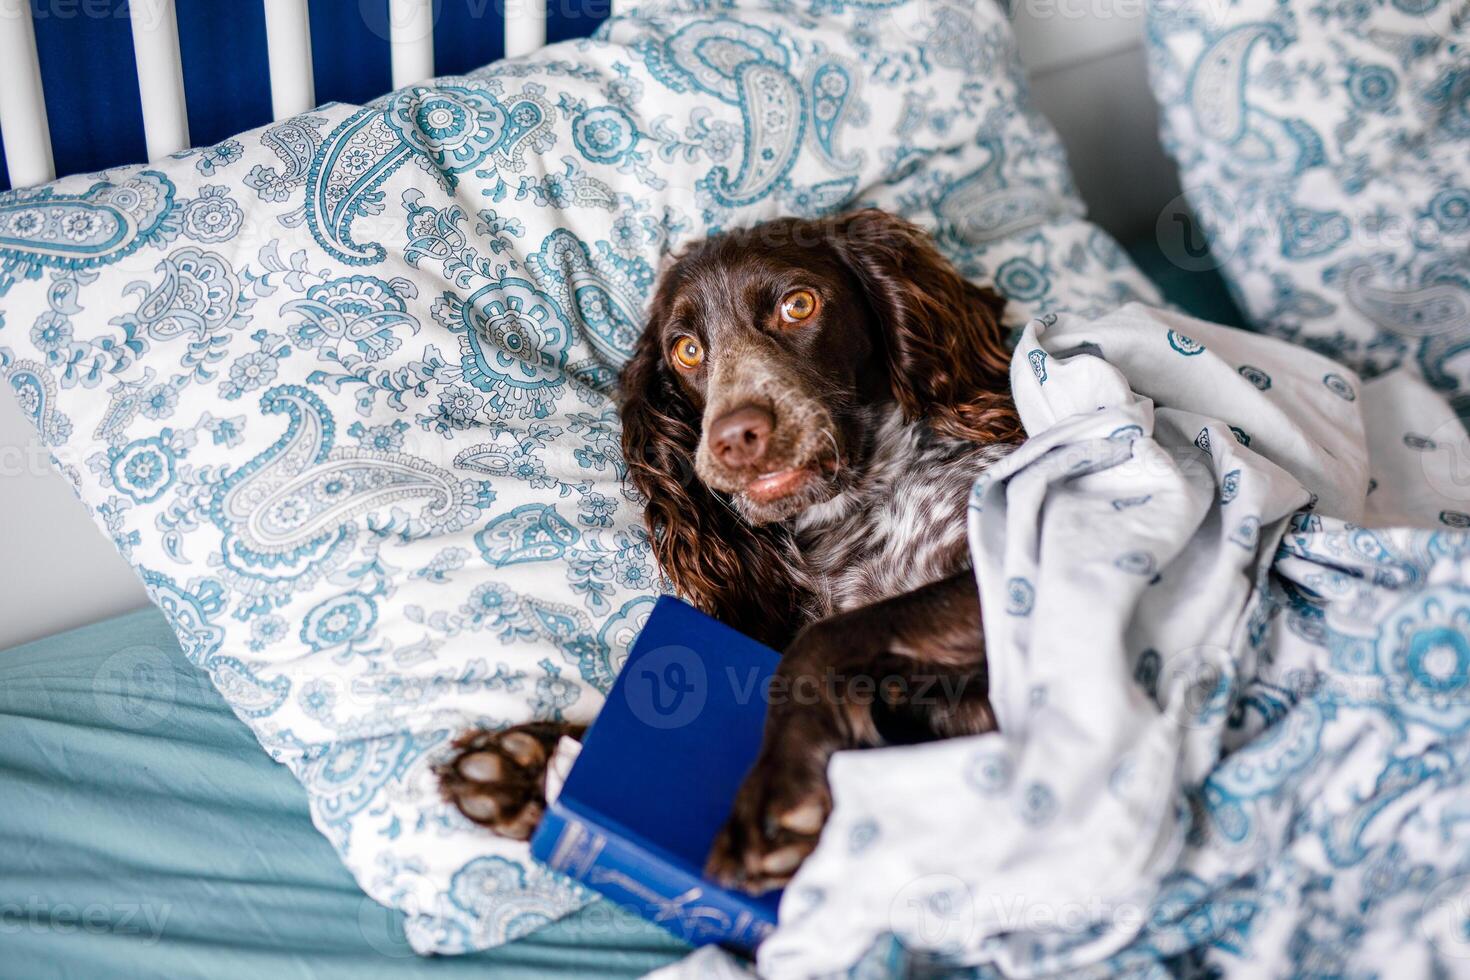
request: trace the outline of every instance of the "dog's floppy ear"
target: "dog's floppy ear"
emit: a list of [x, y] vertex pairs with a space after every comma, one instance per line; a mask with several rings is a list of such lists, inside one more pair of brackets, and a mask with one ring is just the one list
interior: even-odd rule
[[664, 353], [662, 325], [669, 297], [664, 287], [654, 297], [649, 322], [620, 378], [624, 454], [630, 481], [646, 500], [645, 519], [656, 560], [679, 594], [710, 615], [778, 649], [790, 640], [798, 621], [797, 600], [776, 528], [753, 526], [739, 518], [728, 501], [721, 500], [697, 478], [694, 467], [701, 426], [700, 415], [676, 379]]
[[928, 234], [909, 221], [872, 208], [833, 218], [829, 241], [861, 283], [880, 326], [893, 392], [907, 420], [926, 418], [938, 432], [973, 441], [1019, 441], [1022, 430], [1010, 396], [1009, 375], [1010, 354], [1001, 321], [1005, 300], [992, 290], [971, 284], [940, 254]]

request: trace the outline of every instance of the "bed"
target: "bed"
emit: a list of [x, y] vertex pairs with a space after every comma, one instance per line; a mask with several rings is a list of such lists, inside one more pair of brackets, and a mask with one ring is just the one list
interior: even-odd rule
[[[8, 580], [0, 598], [0, 643], [51, 634], [0, 653], [0, 778], [6, 785], [0, 812], [0, 920], [8, 966], [20, 974], [369, 976], [489, 972], [499, 977], [639, 976], [688, 952], [665, 933], [602, 902], [498, 949], [458, 957], [417, 958], [405, 937], [404, 916], [367, 898], [312, 823], [307, 797], [291, 775], [259, 751], [250, 732], [182, 651], [166, 619], [154, 609], [101, 618], [143, 601], [134, 574], [114, 557], [33, 449], [23, 458], [40, 460], [0, 488], [0, 519], [6, 522], [1, 562], [33, 566], [34, 574]], [[113, 4], [68, 17], [46, 6], [14, 2], [0, 20], [0, 105], [5, 151], [0, 190], [206, 145], [267, 121], [287, 119], [329, 99], [362, 103], [388, 90], [591, 32], [606, 14], [595, 4], [520, 7], [505, 21], [473, 3], [382, 0], [349, 14], [332, 3], [266, 0], [261, 5]], [[1081, 169], [1083, 183], [1103, 188], [1119, 163], [1076, 100], [1101, 77], [1122, 78], [1138, 112], [1126, 116], [1128, 126], [1149, 130], [1136, 21], [1091, 32], [1048, 24], [1031, 56], [1043, 97], [1090, 163]], [[1172, 300], [1222, 323], [1238, 319], [1218, 276], [1181, 270], [1146, 236], [1131, 251]], [[1146, 208], [1121, 211], [1110, 194], [1099, 200], [1115, 229], [1135, 236], [1152, 224]], [[7, 402], [0, 417], [5, 442], [17, 450], [37, 444]], [[1161, 194], [1173, 180], [1156, 146], [1147, 155]], [[226, 35], [238, 56], [215, 60], [201, 54]]]
[[[5, 932], [6, 963], [20, 975], [41, 977], [56, 971], [63, 942], [67, 974], [118, 976], [392, 977], [483, 975], [511, 978], [637, 977], [678, 960], [689, 950], [662, 930], [603, 901], [514, 943], [477, 954], [429, 959], [415, 957], [404, 936], [401, 916], [366, 898], [311, 821], [304, 792], [287, 771], [259, 752], [250, 733], [199, 671], [187, 662], [163, 616], [150, 608], [0, 651], [0, 777], [6, 788], [0, 818], [0, 926]], [[1203, 317], [1237, 317], [1217, 275], [1179, 270], [1154, 247], [1139, 245], [1130, 251], [1171, 300]]]
[[[417, 798], [386, 777], [350, 803], [363, 805], [334, 823], [331, 807], [342, 803], [301, 774], [315, 765], [317, 777], [330, 771], [337, 744], [366, 744], [383, 732], [318, 731], [316, 740], [300, 733], [332, 709], [330, 696], [312, 692], [307, 676], [263, 680], [251, 673], [271, 661], [264, 651], [274, 641], [277, 655], [297, 639], [321, 660], [353, 661], [382, 653], [385, 648], [402, 656], [404, 672], [390, 677], [384, 688], [426, 680], [412, 669], [432, 658], [413, 645], [374, 646], [378, 612], [375, 603], [396, 589], [420, 588], [430, 593], [466, 564], [482, 560], [478, 574], [520, 574], [534, 561], [562, 558], [568, 543], [602, 525], [615, 490], [602, 495], [577, 488], [587, 505], [577, 527], [556, 523], [554, 503], [500, 504], [508, 512], [478, 515], [494, 501], [488, 481], [450, 485], [456, 505], [476, 514], [475, 522], [450, 513], [443, 523], [461, 538], [441, 542], [470, 547], [447, 548], [420, 566], [401, 563], [383, 579], [399, 575], [399, 580], [376, 588], [352, 583], [349, 603], [329, 608], [323, 593], [301, 602], [290, 625], [274, 612], [287, 606], [293, 596], [261, 585], [260, 567], [279, 567], [275, 553], [268, 553], [250, 569], [229, 567], [234, 595], [201, 571], [189, 549], [170, 550], [170, 576], [143, 571], [148, 594], [163, 606], [168, 618], [153, 609], [114, 616], [118, 610], [129, 609], [145, 600], [133, 571], [108, 546], [82, 513], [63, 498], [65, 486], [45, 463], [46, 452], [67, 440], [54, 432], [38, 441], [8, 403], [0, 410], [0, 464], [22, 478], [0, 481], [0, 566], [26, 571], [9, 575], [0, 591], [0, 646], [31, 640], [0, 653], [0, 945], [6, 957], [0, 971], [22, 974], [363, 976], [485, 971], [497, 976], [640, 976], [689, 952], [658, 929], [596, 901], [546, 926], [586, 899], [523, 864], [514, 866], [533, 879], [534, 900], [552, 898], [515, 917], [514, 929], [498, 922], [495, 934], [463, 937], [421, 923], [386, 905], [414, 905], [422, 897], [409, 894], [420, 854], [409, 848], [382, 856], [389, 867], [380, 878], [358, 857], [358, 865], [345, 861], [350, 843], [354, 854], [415, 831], [463, 846], [465, 837], [449, 838], [470, 828], [449, 826], [444, 814], [423, 815], [437, 800], [425, 801], [420, 777]], [[80, 16], [61, 16], [64, 5], [0, 0], [0, 126], [3, 126], [6, 172], [0, 176], [0, 189], [30, 187], [61, 176], [145, 159], [170, 172], [180, 188], [179, 201], [203, 222], [182, 233], [208, 247], [218, 246], [225, 236], [207, 221], [228, 217], [229, 188], [209, 185], [217, 173], [239, 162], [239, 144], [227, 138], [248, 127], [275, 120], [285, 126], [327, 100], [372, 105], [371, 111], [331, 103], [318, 110], [341, 122], [333, 132], [347, 149], [358, 150], [354, 126], [365, 132], [375, 124], [375, 114], [390, 115], [401, 103], [378, 97], [445, 73], [462, 73], [502, 55], [537, 52], [549, 39], [583, 37], [603, 19], [603, 10], [544, 6], [515, 7], [505, 21], [474, 0], [364, 0], [345, 13], [340, 5], [305, 0], [264, 0], [260, 5], [178, 4], [173, 1], [85, 6]], [[1039, 103], [1056, 121], [1077, 170], [1076, 183], [1105, 230], [1125, 244], [1125, 257], [1102, 232], [1082, 228], [1069, 186], [1046, 199], [1056, 211], [1027, 213], [1024, 192], [1018, 196], [961, 197], [961, 203], [1003, 201], [985, 216], [1006, 227], [1006, 234], [1020, 230], [996, 269], [980, 263], [964, 271], [988, 279], [991, 273], [1016, 304], [1036, 314], [1048, 309], [1024, 307], [1050, 289], [1042, 269], [1054, 272], [1068, 267], [1074, 280], [1106, 280], [1109, 269], [1119, 276], [1105, 299], [1111, 307], [1128, 300], [1161, 296], [1172, 305], [1211, 322], [1242, 327], [1248, 323], [1234, 299], [1243, 295], [1233, 279], [1229, 288], [1210, 261], [1198, 261], [1176, 196], [1177, 179], [1153, 136], [1158, 117], [1145, 89], [1140, 20], [1117, 17], [1055, 18], [1016, 11], [1019, 33]], [[173, 425], [164, 426], [174, 406], [163, 391], [160, 404], [138, 408], [112, 434], [111, 447], [85, 467], [79, 462], [67, 471], [75, 486], [89, 467], [94, 482], [82, 496], [124, 555], [144, 538], [163, 536], [151, 529], [198, 531], [206, 511], [217, 518], [232, 483], [291, 441], [302, 418], [326, 419], [327, 434], [314, 463], [347, 458], [382, 462], [410, 426], [389, 415], [372, 420], [391, 424], [368, 428], [362, 421], [340, 428], [360, 441], [348, 449], [344, 437], [334, 449], [329, 440], [335, 429], [322, 396], [302, 393], [302, 384], [317, 384], [303, 371], [296, 387], [253, 394], [266, 420], [250, 419], [255, 437], [267, 424], [273, 435], [235, 454], [251, 464], [230, 473], [239, 461], [225, 450], [230, 420], [205, 416], [187, 437], [204, 447], [206, 430], [214, 435], [214, 468], [202, 465], [192, 501], [178, 492], [183, 510], [164, 513], [163, 487], [147, 482], [160, 476], [148, 467], [167, 454], [167, 478], [172, 483], [176, 464], [195, 443], [164, 446]], [[488, 599], [483, 609], [468, 609], [463, 623], [442, 607], [425, 614], [416, 604], [397, 611], [449, 642], [456, 630], [473, 656], [529, 639], [543, 643], [534, 654], [517, 647], [530, 675], [540, 711], [560, 717], [582, 692], [575, 689], [578, 682], [588, 695], [573, 710], [586, 712], [617, 669], [616, 643], [604, 642], [635, 631], [646, 594], [618, 603], [640, 589], [652, 588], [647, 578], [620, 579], [617, 587], [629, 590], [606, 600], [598, 589], [612, 593], [613, 572], [601, 568], [602, 582], [573, 568], [567, 580], [580, 586], [578, 601], [585, 597], [601, 618], [588, 617], [579, 606], [547, 603], [535, 608], [541, 626], [532, 625], [500, 592], [477, 589], [474, 595]], [[734, 134], [745, 111], [744, 97], [718, 72], [733, 65], [735, 75], [753, 63], [780, 84], [799, 75], [818, 93], [819, 83], [834, 82], [841, 69], [870, 54], [860, 30], [843, 39], [854, 44], [832, 61], [791, 68], [782, 60], [799, 49], [804, 55], [827, 57], [826, 39], [785, 48], [738, 23], [739, 41], [730, 64], [697, 66], [687, 77], [679, 76], [681, 55], [689, 55], [671, 41], [665, 61], [648, 57], [669, 91], [703, 93], [723, 102], [727, 117], [718, 121]], [[465, 323], [445, 323], [455, 292], [428, 274], [419, 258], [444, 259], [445, 253], [414, 256], [411, 272], [432, 289], [418, 290], [405, 275], [353, 293], [366, 279], [347, 277], [316, 284], [311, 295], [255, 314], [312, 310], [298, 327], [319, 327], [338, 312], [330, 303], [345, 294], [348, 300], [378, 305], [371, 312], [387, 330], [365, 336], [390, 349], [393, 327], [433, 328], [429, 303], [439, 295], [432, 317], [469, 347], [475, 343]], [[643, 169], [633, 148], [648, 134], [620, 129], [637, 96], [606, 97], [619, 107], [582, 104], [564, 93], [559, 108], [566, 118], [585, 122], [578, 143], [584, 159], [645, 182], [624, 198], [643, 207], [645, 198], [658, 202], [656, 174]], [[473, 160], [446, 160], [442, 146], [408, 145], [411, 136], [388, 135], [392, 168], [413, 158], [431, 181], [417, 186], [403, 176], [414, 168], [402, 168], [389, 206], [402, 206], [410, 217], [409, 233], [416, 234], [414, 220], [439, 217], [423, 204], [425, 191], [476, 198], [470, 175], [494, 146], [471, 146]], [[919, 130], [928, 127], [933, 159], [955, 170], [933, 181], [933, 200], [914, 195], [916, 209], [938, 212], [942, 221], [957, 215], [962, 226], [971, 215], [956, 207], [945, 211], [950, 192], [977, 177], [996, 180], [989, 160], [975, 170], [975, 161], [962, 158], [976, 146], [962, 140], [945, 149], [943, 132], [950, 121], [941, 110], [928, 117], [912, 112]], [[432, 718], [431, 730], [390, 733], [408, 745], [402, 768], [422, 776], [457, 727], [503, 721], [473, 697]], [[659, 136], [666, 149], [665, 164], [707, 153], [712, 167], [687, 196], [712, 188], [728, 198], [703, 214], [742, 217], [737, 211], [751, 200], [735, 201], [740, 181], [702, 141], [718, 132], [694, 125], [708, 118], [691, 113], [688, 144], [675, 137]], [[365, 179], [350, 188], [349, 203], [362, 207], [325, 232], [312, 225], [317, 244], [342, 265], [372, 266], [371, 242], [359, 243], [350, 232], [353, 219], [367, 227], [381, 210], [377, 183]], [[655, 234], [598, 267], [584, 247], [584, 264], [572, 270], [595, 286], [645, 286], [653, 276], [649, 259], [672, 240]], [[838, 124], [811, 129], [819, 165], [853, 170], [870, 150], [875, 157], [883, 148], [866, 144], [862, 153], [831, 138]], [[543, 170], [524, 175], [518, 188], [503, 183], [482, 192], [497, 201], [547, 196], [553, 181], [582, 177], [571, 160], [565, 175]], [[305, 241], [303, 226], [313, 216], [304, 204], [298, 213], [269, 213], [265, 181], [240, 180], [249, 162], [231, 176], [257, 190], [272, 233]], [[605, 87], [595, 97], [617, 86], [625, 94], [633, 90], [625, 64], [607, 64], [603, 75], [559, 62], [552, 73]], [[1307, 213], [1289, 230], [1301, 236], [1307, 250], [1324, 247], [1337, 226], [1331, 217]], [[0, 266], [0, 294], [17, 285], [17, 292], [41, 278], [43, 264], [24, 258]], [[277, 279], [304, 293], [306, 267], [277, 264], [280, 258], [261, 248], [260, 260]], [[875, 167], [863, 174], [894, 196], [890, 203], [904, 204], [902, 183], [916, 171], [898, 166], [880, 174]], [[213, 362], [189, 362], [177, 389], [190, 396], [213, 394], [202, 390]], [[107, 510], [125, 492], [147, 519], [129, 533]], [[594, 377], [586, 404], [606, 408], [609, 365], [601, 362], [587, 377]], [[461, 293], [475, 275], [531, 290], [532, 283], [471, 267], [463, 281], [454, 281], [447, 261], [444, 274]], [[1029, 220], [1069, 227], [1055, 248], [1039, 234], [1025, 240]], [[469, 453], [483, 467], [482, 474], [504, 477], [512, 468], [503, 455]], [[240, 57], [213, 60], [198, 53], [225, 35], [239, 47]], [[541, 252], [525, 256], [527, 269], [540, 259], [544, 285], [557, 278], [551, 246], [543, 244]], [[1048, 136], [1028, 145], [1061, 176], [1061, 153]], [[1302, 126], [1272, 128], [1275, 118], [1246, 114], [1243, 119], [1264, 128], [1267, 136], [1301, 137]], [[53, 351], [43, 330], [28, 337], [30, 366], [46, 361]], [[812, 4], [824, 17], [903, 4]], [[162, 251], [181, 233], [160, 218], [147, 232]], [[300, 330], [296, 365], [324, 347], [310, 329]], [[485, 686], [512, 687], [500, 668], [461, 675]], [[99, 433], [114, 415], [94, 401], [76, 416], [97, 425]], [[261, 722], [285, 703], [290, 684], [300, 710], [284, 722]], [[895, 68], [877, 55], [873, 77], [891, 81], [913, 66], [903, 61]], [[62, 196], [69, 207], [87, 207], [91, 193], [80, 179]], [[1372, 277], [1361, 269], [1336, 270], [1349, 295]], [[142, 180], [128, 190], [176, 186], [160, 173], [132, 173]], [[556, 414], [549, 400], [528, 404], [540, 415], [586, 425], [586, 417]], [[236, 529], [219, 522], [226, 544], [210, 556], [246, 554], [248, 547], [230, 551]], [[1172, 333], [1169, 342], [1181, 357], [1200, 353], [1189, 338]], [[139, 278], [165, 268], [140, 255], [129, 274]], [[279, 286], [268, 275], [250, 277], [258, 300]], [[1456, 528], [1470, 523], [1458, 508], [1440, 511], [1440, 522]], [[395, 510], [388, 530], [402, 530], [402, 541], [421, 533], [409, 518], [402, 526]], [[148, 293], [141, 280], [112, 282], [119, 295]], [[1295, 312], [1311, 309], [1311, 298], [1280, 288]], [[995, 163], [1000, 190], [1015, 190], [1016, 174]], [[219, 643], [201, 646], [197, 638], [234, 630], [223, 654]], [[191, 264], [200, 261], [201, 249], [180, 243], [169, 258], [183, 255]], [[1381, 289], [1368, 295], [1379, 309], [1391, 306], [1397, 295]], [[443, 864], [434, 869], [440, 884], [469, 866]], [[607, 409], [597, 439], [615, 435], [615, 412]], [[522, 89], [526, 102], [545, 111], [550, 101], [537, 102], [544, 88]], [[605, 453], [588, 464], [586, 446], [578, 462], [615, 472]], [[962, 234], [950, 244], [974, 260], [984, 249], [970, 249]], [[453, 220], [436, 225], [439, 246], [453, 237]], [[1463, 220], [1457, 198], [1443, 208], [1443, 220]], [[799, 127], [788, 148], [791, 164], [807, 136]], [[943, 51], [950, 70], [966, 66], [965, 54]], [[371, 578], [375, 559], [341, 573]], [[1352, 400], [1355, 391], [1336, 375], [1335, 396]], [[459, 956], [416, 957], [415, 952], [480, 950]], [[0, 368], [16, 376], [17, 365], [0, 346]], [[296, 765], [294, 778], [259, 749], [257, 739], [278, 761]], [[782, 205], [813, 207], [813, 198], [790, 195]], [[299, 184], [316, 181], [320, 171], [302, 166]], [[1272, 381], [1248, 374], [1244, 366], [1240, 374], [1264, 391]], [[453, 406], [441, 410], [439, 423], [454, 429]], [[1427, 285], [1435, 300], [1451, 287], [1437, 280]], [[527, 481], [549, 493], [543, 473], [531, 472]], [[568, 662], [581, 672], [580, 682], [562, 680]], [[483, 220], [492, 238], [515, 221], [496, 227], [492, 216]], [[477, 93], [505, 94], [499, 77]], [[315, 567], [301, 573], [308, 586], [321, 584]], [[554, 252], [557, 261], [578, 259], [574, 247]], [[227, 600], [246, 596], [225, 624]], [[29, 379], [42, 392], [44, 370], [33, 371]], [[270, 146], [270, 130], [247, 149], [258, 154], [257, 143]], [[382, 804], [355, 826], [349, 817]], [[841, 185], [838, 181], [814, 182], [805, 191]], [[123, 432], [135, 416], [146, 432]], [[190, 537], [176, 533], [166, 546], [173, 549]], [[931, 97], [924, 92], [904, 92], [918, 104]], [[842, 121], [840, 98], [826, 106]], [[255, 255], [232, 257], [240, 271]], [[943, 16], [945, 5], [930, 6], [925, 15]], [[1331, 341], [1301, 338], [1322, 351]], [[473, 635], [486, 622], [501, 632]], [[994, 161], [1004, 160], [999, 140], [992, 146]], [[43, 299], [66, 304], [65, 290]], [[1393, 433], [1400, 443], [1414, 442], [1402, 429]], [[342, 491], [341, 483], [327, 483], [324, 493]], [[415, 312], [405, 310], [405, 300], [421, 301]], [[580, 301], [567, 289], [567, 310]], [[1464, 92], [1452, 78], [1449, 97]], [[1447, 361], [1469, 347], [1457, 347], [1444, 355]], [[46, 422], [45, 411], [34, 412], [30, 421]], [[486, 901], [460, 920], [485, 912]], [[276, 139], [284, 161], [291, 147]], [[1022, 254], [1029, 248], [1041, 256], [1039, 263]], [[792, 5], [771, 4], [784, 17]], [[290, 428], [271, 415], [291, 415]], [[568, 658], [565, 662], [544, 655], [548, 650]], [[243, 392], [224, 393], [222, 405]], [[1259, 309], [1248, 322], [1261, 327]], [[1045, 383], [1045, 369], [1037, 369], [1038, 383]], [[186, 505], [198, 505], [199, 514], [188, 514]], [[193, 188], [198, 196], [186, 199], [184, 189]], [[199, 668], [212, 671], [214, 687]], [[1250, 44], [1234, 53], [1244, 59]], [[699, 220], [684, 222], [686, 234]], [[1021, 208], [1021, 222], [1008, 224]], [[952, 39], [940, 31], [940, 46]], [[253, 630], [268, 624], [273, 634]], [[37, 303], [39, 290], [33, 289], [30, 302]], [[491, 528], [508, 528], [498, 538]], [[1159, 30], [1150, 45], [1169, 32]], [[340, 571], [339, 565], [325, 565], [327, 571]], [[649, 119], [645, 131], [658, 127]]]

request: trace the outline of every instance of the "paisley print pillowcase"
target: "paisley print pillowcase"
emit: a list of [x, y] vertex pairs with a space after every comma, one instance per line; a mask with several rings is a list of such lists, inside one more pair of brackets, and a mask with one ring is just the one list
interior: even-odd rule
[[1165, 144], [1180, 163], [1186, 195], [1241, 306], [1254, 325], [1337, 358], [1370, 377], [1401, 366], [1419, 373], [1454, 402], [1463, 417], [1470, 408], [1470, 13], [1457, 0], [1386, 0], [1378, 3], [1251, 0], [1227, 4], [1204, 0], [1155, 0], [1149, 13], [1150, 73], [1163, 109]]
[[810, 5], [750, 2], [733, 14], [653, 4], [612, 19], [595, 37], [390, 95], [364, 108], [338, 104], [145, 167], [74, 179], [0, 198], [0, 371], [99, 524], [134, 565], [185, 645], [269, 751], [306, 785], [314, 820], [373, 899], [404, 910], [417, 949], [452, 953], [505, 942], [581, 905], [584, 893], [529, 861], [524, 846], [489, 837], [439, 801], [430, 769], [459, 729], [541, 719], [590, 720], [660, 588], [634, 497], [625, 490], [612, 383], [637, 333], [660, 254], [721, 227], [872, 202], [928, 224], [957, 263], [1011, 295], [1016, 319], [1053, 307], [1095, 312], [1153, 292], [1107, 237], [1081, 219], [1054, 134], [1024, 107], [1010, 30], [992, 5], [813, 0]]

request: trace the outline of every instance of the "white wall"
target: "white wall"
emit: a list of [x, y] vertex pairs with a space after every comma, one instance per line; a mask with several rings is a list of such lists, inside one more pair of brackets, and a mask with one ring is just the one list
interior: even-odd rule
[[1152, 234], [1159, 214], [1180, 191], [1176, 169], [1158, 143], [1159, 116], [1149, 89], [1143, 44], [1145, 0], [1012, 0], [1012, 18], [1022, 58], [1028, 69], [1034, 103], [1055, 125], [1067, 150], [1078, 188], [1093, 220], [1124, 242]]
[[69, 484], [49, 466], [48, 456], [12, 396], [0, 392], [0, 649], [137, 608], [148, 602], [138, 579], [75, 497]]
[[[1151, 233], [1158, 210], [1179, 192], [1174, 172], [1157, 145], [1157, 114], [1148, 92], [1141, 44], [1143, 0], [1013, 0], [1013, 18], [1037, 105], [1052, 119], [1063, 137], [1082, 196], [1090, 203], [1093, 218], [1123, 240]], [[146, 599], [138, 580], [74, 497], [67, 483], [51, 470], [31, 428], [9, 396], [0, 393], [0, 649], [145, 605]]]

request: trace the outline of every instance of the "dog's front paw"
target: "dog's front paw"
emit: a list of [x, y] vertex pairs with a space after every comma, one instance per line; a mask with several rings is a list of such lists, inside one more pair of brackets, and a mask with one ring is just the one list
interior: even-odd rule
[[456, 756], [436, 769], [441, 795], [469, 819], [504, 837], [527, 841], [539, 823], [545, 808], [545, 784], [547, 764], [561, 735], [569, 733], [566, 725], [539, 722], [514, 726], [503, 731], [468, 731], [455, 740]]
[[784, 886], [815, 847], [832, 807], [823, 764], [776, 755], [763, 757], [750, 772], [737, 795], [730, 818], [715, 840], [705, 868], [706, 875], [723, 885], [758, 894]]

